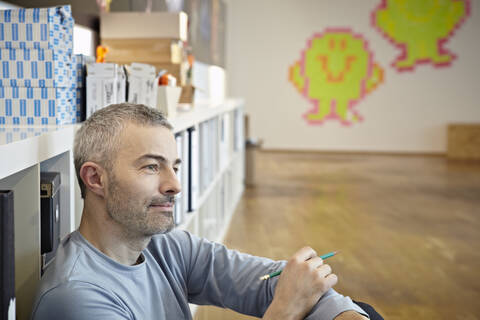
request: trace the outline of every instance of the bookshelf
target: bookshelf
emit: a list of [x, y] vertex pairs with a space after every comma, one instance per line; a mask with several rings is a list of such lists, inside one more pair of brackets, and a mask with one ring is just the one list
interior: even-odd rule
[[[40, 172], [51, 171], [61, 172], [61, 187], [60, 191], [61, 213], [60, 236], [64, 236], [77, 228], [79, 224], [83, 205], [76, 179], [73, 161], [73, 141], [75, 132], [79, 125], [48, 127], [5, 126], [0, 128], [0, 189], [14, 190], [15, 232], [15, 270], [16, 312], [18, 320], [29, 319], [36, 288], [41, 272], [40, 239]], [[208, 176], [202, 170], [198, 170], [198, 193], [194, 210], [187, 212], [187, 206], [182, 206], [181, 221], [176, 227], [217, 242], [222, 242], [235, 208], [242, 194], [244, 187], [243, 99], [229, 99], [221, 103], [198, 102], [189, 112], [179, 112], [175, 118], [169, 119], [173, 126], [175, 133], [187, 137], [189, 127], [199, 131], [205, 129], [202, 134], [198, 134], [198, 164], [201, 168], [209, 163], [214, 165], [207, 168]], [[181, 179], [183, 188], [188, 179]], [[188, 170], [183, 169], [183, 174], [188, 174]], [[208, 158], [201, 155], [208, 152]], [[187, 196], [187, 192], [182, 192], [182, 196]], [[182, 198], [179, 202], [186, 203]], [[207, 143], [201, 139], [208, 139]]]

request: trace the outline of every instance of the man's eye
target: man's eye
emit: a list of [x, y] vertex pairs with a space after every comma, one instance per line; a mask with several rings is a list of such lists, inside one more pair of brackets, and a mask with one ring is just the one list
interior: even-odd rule
[[154, 172], [158, 171], [158, 165], [154, 164], [150, 164], [152, 165], [148, 165], [143, 168], [145, 168], [152, 171], [156, 171]]

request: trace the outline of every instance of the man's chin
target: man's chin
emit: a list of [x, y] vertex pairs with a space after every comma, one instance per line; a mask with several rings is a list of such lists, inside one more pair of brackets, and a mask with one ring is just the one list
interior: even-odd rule
[[146, 232], [145, 231], [145, 235], [151, 236], [159, 234], [165, 234], [170, 232], [174, 229], [175, 225], [172, 217], [171, 221], [162, 223], [162, 225], [157, 225], [157, 226], [152, 228]]
[[160, 229], [158, 233], [167, 233], [173, 230], [175, 226], [174, 220], [172, 216], [169, 222], [164, 224]]
[[171, 225], [170, 225], [162, 232], [160, 233], [164, 233], [163, 234], [171, 232], [174, 228], [175, 226], [173, 222]]

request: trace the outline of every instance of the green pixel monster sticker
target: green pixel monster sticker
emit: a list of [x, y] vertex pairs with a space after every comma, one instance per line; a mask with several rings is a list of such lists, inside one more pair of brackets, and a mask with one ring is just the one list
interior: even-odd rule
[[413, 70], [416, 65], [422, 63], [431, 63], [436, 67], [449, 66], [456, 56], [443, 48], [444, 43], [453, 35], [455, 29], [459, 28], [469, 14], [470, 0], [383, 0], [372, 15], [372, 24], [391, 42], [401, 50], [401, 54], [392, 64], [398, 71]]
[[301, 52], [301, 59], [289, 68], [289, 80], [302, 95], [312, 104], [313, 108], [303, 115], [306, 121], [313, 125], [322, 124], [328, 120], [337, 120], [345, 126], [364, 120], [356, 109], [357, 103], [380, 84], [383, 80], [383, 69], [373, 62], [373, 55], [369, 50], [367, 41], [361, 36], [354, 33], [349, 29], [333, 29], [329, 28], [322, 33], [316, 33], [308, 40], [306, 49]]

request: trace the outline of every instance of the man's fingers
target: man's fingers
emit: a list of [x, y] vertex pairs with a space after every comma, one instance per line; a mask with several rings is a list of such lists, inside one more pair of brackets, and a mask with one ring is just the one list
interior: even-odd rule
[[326, 276], [325, 280], [327, 281], [327, 284], [330, 288], [337, 284], [338, 280], [338, 277], [334, 274], [332, 273], [327, 276]]
[[318, 267], [317, 271], [322, 277], [326, 277], [332, 273], [332, 271], [331, 267], [327, 264], [324, 264], [319, 267]]
[[308, 260], [317, 256], [317, 253], [310, 247], [305, 247], [296, 252], [292, 258], [298, 261], [304, 261]]
[[323, 259], [317, 256], [308, 260], [307, 263], [312, 267], [310, 268], [315, 269], [323, 265]]

